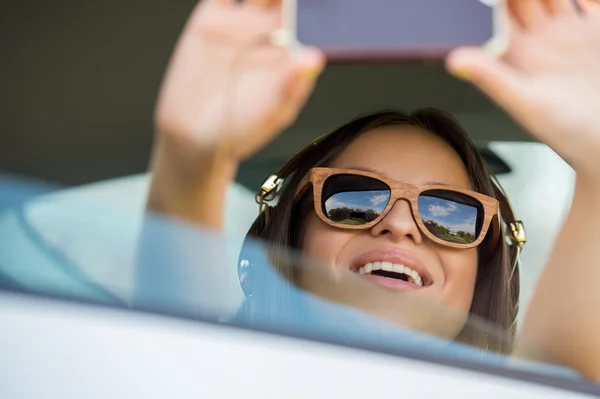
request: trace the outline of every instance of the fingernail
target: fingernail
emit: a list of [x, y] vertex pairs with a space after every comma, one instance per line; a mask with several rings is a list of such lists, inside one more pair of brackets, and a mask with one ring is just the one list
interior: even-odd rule
[[306, 79], [312, 79], [316, 78], [322, 73], [322, 69], [307, 69], [302, 72], [302, 77]]
[[471, 76], [467, 71], [461, 70], [454, 70], [456, 71], [452, 71], [452, 74], [457, 78], [466, 81], [471, 81]]

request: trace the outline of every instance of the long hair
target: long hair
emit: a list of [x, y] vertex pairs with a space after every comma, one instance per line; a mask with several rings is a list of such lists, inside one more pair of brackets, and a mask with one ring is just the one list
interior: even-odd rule
[[[475, 191], [499, 200], [501, 219], [500, 224], [514, 222], [513, 213], [508, 200], [502, 190], [495, 184], [476, 147], [458, 122], [448, 113], [428, 107], [408, 114], [397, 111], [384, 111], [363, 116], [351, 121], [338, 129], [308, 145], [289, 160], [277, 174], [286, 177], [286, 182], [280, 193], [278, 204], [269, 210], [269, 222], [252, 233], [275, 249], [298, 248], [298, 237], [302, 219], [299, 201], [294, 201], [295, 192], [301, 180], [313, 167], [328, 167], [346, 147], [363, 133], [380, 127], [409, 125], [421, 128], [438, 136], [451, 146], [461, 158]], [[502, 353], [508, 353], [511, 349], [517, 313], [520, 284], [518, 268], [513, 271], [514, 249], [506, 242], [505, 229], [501, 228], [501, 235], [488, 235], [478, 249], [478, 268], [473, 300], [469, 313], [483, 319], [499, 331], [505, 331], [506, 335], [484, 334], [478, 330], [474, 332], [465, 328], [455, 340]], [[280, 309], [286, 307], [285, 300], [274, 299], [275, 292], [260, 292], [261, 296]], [[274, 265], [282, 276], [292, 281], [296, 278], [294, 268]], [[255, 291], [261, 291], [260, 282], [256, 283]]]

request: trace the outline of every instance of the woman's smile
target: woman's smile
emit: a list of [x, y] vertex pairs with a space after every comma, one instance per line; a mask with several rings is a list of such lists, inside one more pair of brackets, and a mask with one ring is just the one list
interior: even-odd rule
[[417, 259], [410, 251], [398, 249], [384, 248], [371, 250], [357, 257], [351, 264], [350, 269], [371, 281], [390, 288], [407, 290], [406, 289], [416, 290], [425, 288], [433, 284], [431, 274], [427, 269], [422, 262]]

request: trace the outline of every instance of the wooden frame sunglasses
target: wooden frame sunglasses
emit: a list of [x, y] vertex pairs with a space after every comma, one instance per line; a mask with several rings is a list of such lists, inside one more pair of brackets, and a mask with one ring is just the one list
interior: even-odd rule
[[[410, 205], [413, 218], [421, 233], [434, 242], [445, 246], [460, 249], [466, 249], [475, 247], [481, 244], [492, 225], [499, 230], [499, 223], [493, 221], [498, 219], [499, 205], [497, 200], [483, 194], [470, 190], [451, 188], [444, 185], [416, 185], [399, 182], [374, 173], [351, 169], [343, 169], [318, 167], [310, 170], [300, 183], [295, 196], [296, 200], [302, 197], [312, 184], [313, 190], [315, 211], [320, 219], [325, 223], [334, 227], [352, 230], [363, 230], [368, 229], [379, 223], [389, 212], [399, 199], [406, 200]], [[328, 217], [324, 211], [323, 193], [327, 180], [335, 176], [360, 177], [373, 179], [373, 183], [384, 190], [389, 192], [385, 207], [378, 215], [362, 224], [348, 224], [337, 222]], [[419, 212], [419, 199], [423, 194], [428, 193], [444, 193], [454, 197], [467, 198], [469, 207], [477, 207], [478, 233], [472, 242], [459, 243], [457, 238], [454, 242], [440, 238], [427, 228]], [[439, 198], [443, 200], [454, 201], [451, 199]], [[350, 187], [347, 191], [353, 191]]]

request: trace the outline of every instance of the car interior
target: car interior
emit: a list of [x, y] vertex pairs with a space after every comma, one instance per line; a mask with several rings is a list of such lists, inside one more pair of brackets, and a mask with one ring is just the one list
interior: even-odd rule
[[[62, 199], [80, 195], [139, 215], [143, 208], [148, 176], [143, 176], [149, 165], [153, 140], [152, 113], [157, 90], [172, 46], [194, 1], [172, 3], [160, 1], [149, 2], [131, 1], [116, 5], [61, 0], [51, 6], [39, 2], [35, 11], [15, 9], [1, 17], [9, 35], [3, 35], [3, 75], [13, 77], [0, 95], [2, 143], [0, 147], [0, 170], [5, 173], [60, 185], [64, 191], [56, 194]], [[471, 86], [449, 76], [440, 62], [408, 62], [402, 65], [378, 64], [335, 65], [328, 68], [321, 78], [317, 89], [296, 123], [240, 168], [228, 220], [229, 231], [240, 241], [258, 209], [253, 198], [262, 181], [299, 148], [348, 120], [370, 111], [394, 108], [410, 110], [422, 107], [440, 107], [456, 116], [478, 145], [489, 167], [499, 176], [519, 213], [528, 215], [525, 224], [531, 239], [523, 255], [524, 298], [532, 288], [547, 249], [543, 243], [555, 233], [570, 199], [573, 179], [570, 169], [548, 149], [536, 143], [505, 114]], [[550, 193], [561, 199], [549, 204], [536, 201]], [[565, 183], [550, 186], [549, 177]]]
[[[0, 202], [0, 286], [27, 291], [52, 292], [102, 302], [113, 298], [126, 303], [132, 300], [136, 244], [143, 219], [149, 183], [148, 167], [154, 138], [153, 121], [154, 100], [173, 45], [195, 1], [130, 1], [117, 3], [65, 0], [50, 2], [37, 1], [0, 15], [2, 60], [0, 70], [7, 79], [0, 96], [0, 193], [17, 178], [44, 189], [42, 195], [31, 195], [26, 201]], [[227, 199], [225, 236], [234, 248], [240, 248], [246, 234], [259, 211], [254, 197], [264, 180], [302, 146], [365, 112], [396, 108], [408, 111], [422, 107], [438, 107], [456, 116], [473, 138], [491, 171], [496, 174], [511, 199], [518, 218], [521, 214], [528, 234], [528, 242], [521, 257], [522, 301], [521, 308], [524, 313], [553, 241], [568, 210], [574, 187], [574, 171], [545, 145], [536, 142], [493, 103], [468, 84], [448, 76], [441, 60], [413, 61], [397, 65], [384, 63], [329, 66], [297, 122], [252, 158], [242, 164]], [[230, 263], [224, 271], [222, 287], [216, 295], [232, 318], [244, 300], [236, 264]], [[106, 239], [101, 245], [76, 232], [82, 228]], [[74, 275], [60, 266], [66, 261], [78, 265], [79, 275]], [[85, 285], [90, 280], [105, 284], [102, 292]], [[119, 231], [118, 240], [109, 232]]]

